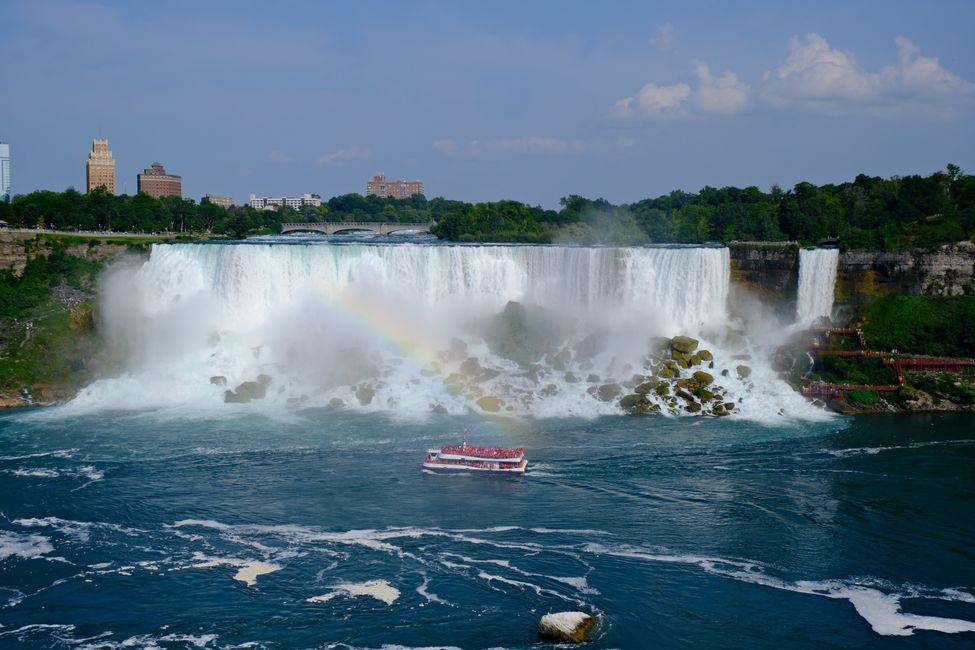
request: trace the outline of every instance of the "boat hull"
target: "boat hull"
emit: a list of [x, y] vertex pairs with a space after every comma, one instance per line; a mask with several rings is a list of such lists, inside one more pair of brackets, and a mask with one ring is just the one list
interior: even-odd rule
[[443, 474], [461, 474], [484, 475], [525, 475], [527, 467], [527, 460], [522, 458], [522, 461], [509, 467], [497, 468], [476, 467], [468, 466], [462, 464], [434, 463], [423, 462], [423, 469], [432, 473]]

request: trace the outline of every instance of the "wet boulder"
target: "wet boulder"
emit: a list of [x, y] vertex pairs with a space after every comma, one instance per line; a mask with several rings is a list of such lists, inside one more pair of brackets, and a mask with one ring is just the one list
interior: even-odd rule
[[634, 392], [638, 394], [645, 394], [649, 393], [657, 388], [661, 383], [657, 380], [650, 380], [635, 387]]
[[617, 397], [623, 392], [620, 384], [610, 383], [599, 386], [597, 395], [601, 401], [607, 402], [611, 401]]
[[375, 395], [375, 390], [370, 384], [364, 384], [356, 390], [355, 394], [361, 405], [365, 406], [371, 403]]
[[597, 618], [587, 613], [579, 611], [562, 612], [547, 614], [542, 617], [538, 625], [538, 632], [541, 639], [558, 643], [572, 643], [577, 644], [585, 642], [587, 636], [597, 622]]
[[686, 354], [692, 354], [697, 348], [699, 344], [699, 340], [686, 336], [676, 336], [671, 339], [670, 343], [673, 350]]
[[258, 381], [247, 381], [238, 385], [234, 391], [226, 390], [224, 396], [225, 403], [247, 403], [254, 399], [263, 399], [266, 395], [266, 384]]
[[713, 381], [713, 376], [707, 372], [698, 370], [694, 372], [692, 377], [695, 382], [696, 383], [701, 386], [705, 386], [710, 385]]

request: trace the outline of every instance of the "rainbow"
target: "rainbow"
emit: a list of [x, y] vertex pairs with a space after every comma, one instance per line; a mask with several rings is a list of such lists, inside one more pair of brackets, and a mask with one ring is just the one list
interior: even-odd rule
[[[375, 337], [391, 346], [417, 370], [434, 373], [444, 384], [450, 374], [458, 369], [458, 364], [447, 364], [442, 354], [441, 342], [428, 335], [424, 328], [412, 327], [399, 315], [394, 313], [385, 305], [378, 301], [369, 300], [366, 293], [339, 289], [322, 280], [315, 280], [314, 285], [316, 290], [339, 315], [355, 325], [363, 328]], [[491, 417], [475, 412], [484, 426], [507, 438], [517, 430], [515, 417]], [[470, 403], [474, 401], [475, 396], [468, 393], [464, 395]]]

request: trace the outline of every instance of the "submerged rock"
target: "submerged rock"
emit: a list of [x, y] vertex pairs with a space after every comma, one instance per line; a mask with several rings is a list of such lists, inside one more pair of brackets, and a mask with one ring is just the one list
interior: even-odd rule
[[562, 612], [547, 614], [543, 616], [538, 625], [538, 632], [541, 639], [562, 643], [583, 643], [591, 629], [596, 625], [597, 618], [587, 613], [579, 611]]
[[497, 398], [490, 396], [485, 396], [478, 399], [475, 403], [483, 410], [489, 412], [499, 412], [504, 403]]
[[740, 379], [744, 379], [750, 376], [752, 371], [750, 367], [746, 365], [741, 364], [736, 366], [736, 371]]
[[219, 386], [227, 386], [227, 381], [226, 377], [222, 376], [211, 376], [209, 380], [211, 384]]
[[326, 408], [329, 410], [336, 410], [340, 409], [345, 408], [346, 404], [341, 398], [335, 397], [328, 402]]

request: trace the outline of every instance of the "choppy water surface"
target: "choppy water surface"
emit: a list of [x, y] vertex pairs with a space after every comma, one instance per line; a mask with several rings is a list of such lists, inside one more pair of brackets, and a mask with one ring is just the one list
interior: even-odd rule
[[[243, 411], [218, 419], [119, 413], [63, 419], [54, 411], [0, 415], [0, 646], [69, 647], [314, 647], [451, 646], [473, 648], [536, 646], [535, 625], [544, 612], [583, 608], [603, 616], [592, 647], [958, 647], [975, 643], [975, 443], [970, 418], [932, 417], [846, 419], [773, 428], [731, 420], [615, 417], [486, 424], [452, 415], [401, 423], [381, 414], [305, 411], [281, 421]], [[534, 471], [524, 479], [432, 476], [418, 469], [425, 448], [452, 440], [468, 425], [480, 428], [471, 441], [525, 446]]]

